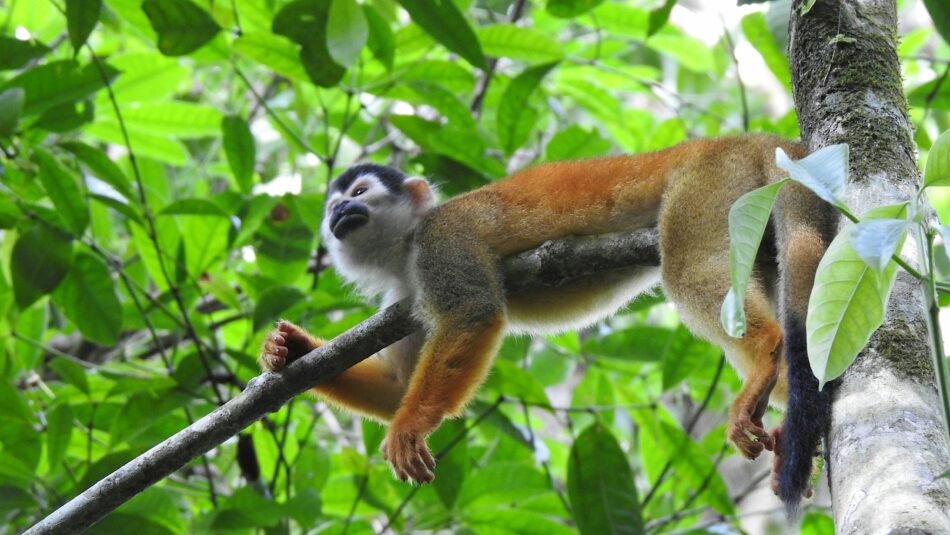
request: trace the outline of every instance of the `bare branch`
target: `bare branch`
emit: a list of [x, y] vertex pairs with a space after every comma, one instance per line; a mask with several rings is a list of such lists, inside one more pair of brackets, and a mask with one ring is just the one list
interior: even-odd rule
[[[314, 386], [328, 380], [371, 355], [417, 330], [420, 326], [411, 318], [408, 302], [403, 301], [381, 311], [305, 356], [291, 363], [280, 373], [266, 372], [251, 380], [238, 396], [128, 463], [83, 492], [28, 530], [26, 534], [76, 533], [88, 527], [131, 498], [266, 415], [277, 410], [288, 400]], [[656, 266], [659, 262], [656, 229], [646, 229], [623, 235], [577, 237], [548, 243], [506, 261], [509, 287], [517, 289], [560, 284], [570, 279], [603, 271], [641, 266]]]

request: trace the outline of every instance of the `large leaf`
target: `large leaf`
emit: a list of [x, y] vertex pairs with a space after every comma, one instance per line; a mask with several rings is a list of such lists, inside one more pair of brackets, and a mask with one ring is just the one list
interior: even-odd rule
[[334, 61], [327, 48], [327, 27], [329, 12], [329, 0], [296, 0], [282, 7], [274, 18], [272, 28], [274, 33], [285, 36], [300, 45], [299, 57], [311, 81], [321, 87], [333, 87], [342, 79], [345, 69]]
[[721, 324], [729, 336], [738, 337], [745, 335], [746, 323], [744, 309], [746, 288], [753, 269], [755, 260], [777, 195], [785, 180], [756, 189], [743, 195], [730, 207], [729, 218], [731, 287], [721, 307]]
[[240, 116], [231, 115], [223, 118], [221, 124], [223, 143], [227, 160], [234, 176], [242, 192], [250, 193], [253, 180], [254, 168], [256, 157], [256, 150], [253, 137], [246, 121]]
[[594, 423], [579, 434], [572, 446], [568, 463], [567, 488], [579, 532], [585, 535], [624, 534], [635, 535], [645, 533], [644, 526], [632, 470], [623, 451], [610, 431], [599, 423]]
[[379, 13], [372, 5], [362, 5], [368, 26], [369, 32], [367, 45], [375, 58], [385, 65], [388, 70], [392, 70], [395, 57], [395, 38], [388, 22]]
[[[215, 136], [219, 134], [223, 115], [218, 109], [207, 105], [178, 101], [151, 103], [121, 110], [122, 118], [128, 129], [155, 136], [173, 136], [179, 138], [185, 138]], [[100, 120], [118, 123], [113, 111], [110, 107], [101, 114]]]
[[548, 62], [557, 61], [563, 58], [564, 53], [559, 43], [545, 33], [534, 29], [516, 26], [512, 24], [496, 24], [478, 28], [477, 34], [485, 53], [490, 56], [497, 57], [505, 57], [530, 62]]
[[847, 183], [849, 164], [849, 148], [847, 144], [837, 144], [822, 148], [797, 161], [791, 160], [781, 148], [776, 147], [776, 162], [779, 167], [788, 172], [791, 178], [803, 184], [828, 203], [838, 207], [846, 207], [844, 197]]
[[91, 174], [109, 185], [131, 202], [137, 201], [138, 197], [133, 193], [128, 179], [122, 171], [109, 157], [104, 151], [80, 142], [66, 142], [60, 146], [73, 153], [86, 167]]
[[472, 509], [465, 507], [461, 514], [463, 523], [473, 529], [464, 531], [484, 535], [573, 535], [576, 531], [560, 522], [553, 519], [549, 516], [523, 508], [503, 508], [499, 507], [488, 509]]
[[132, 53], [110, 58], [110, 63], [122, 73], [113, 85], [112, 89], [118, 103], [123, 104], [134, 102], [147, 102], [165, 100], [172, 96], [189, 81], [191, 71], [184, 65], [179, 64], [178, 60], [168, 58], [157, 53]]
[[741, 24], [744, 35], [762, 56], [769, 69], [787, 89], [791, 90], [791, 82], [788, 58], [768, 28], [764, 13], [752, 13], [742, 18]]
[[20, 68], [30, 61], [42, 57], [51, 50], [48, 47], [41, 43], [35, 40], [22, 40], [6, 36], [0, 36], [0, 70], [16, 69]]
[[512, 80], [503, 95], [496, 114], [497, 122], [497, 130], [499, 141], [506, 154], [511, 154], [525, 142], [530, 133], [538, 114], [528, 104], [529, 99], [544, 77], [557, 63], [549, 63], [527, 69]]
[[17, 87], [12, 87], [0, 93], [0, 137], [12, 135], [15, 132], [23, 106], [25, 94], [24, 89]]
[[280, 75], [295, 81], [310, 81], [307, 71], [301, 63], [299, 47], [286, 39], [268, 32], [247, 32], [238, 37], [233, 43], [233, 49], [237, 52], [264, 65]]
[[924, 172], [924, 183], [925, 187], [934, 186], [946, 186], [950, 185], [950, 130], [945, 130], [937, 139], [931, 147], [928, 153], [927, 160]]
[[927, 9], [933, 21], [935, 27], [942, 37], [946, 44], [950, 44], [950, 4], [944, 0], [922, 0]]
[[602, 137], [596, 130], [586, 130], [576, 125], [571, 125], [556, 133], [550, 140], [545, 148], [545, 160], [554, 161], [587, 158], [602, 156], [607, 153], [611, 146], [610, 142]]
[[[19, 86], [25, 91], [25, 103], [23, 109], [24, 116], [41, 113], [60, 104], [81, 100], [103, 87], [103, 79], [95, 65], [87, 64], [81, 70], [74, 60], [61, 60], [51, 62], [28, 69], [0, 87], [0, 91]], [[106, 64], [105, 69], [107, 78], [111, 80], [119, 72]]]
[[83, 251], [76, 255], [69, 273], [55, 290], [54, 297], [66, 316], [75, 324], [86, 338], [106, 346], [115, 345], [122, 326], [122, 307], [115, 293], [115, 283], [105, 263], [93, 254]]
[[877, 271], [883, 271], [905, 238], [907, 229], [911, 223], [905, 219], [874, 219], [857, 223], [852, 232], [852, 245], [858, 255], [871, 267]]
[[39, 177], [48, 195], [53, 202], [59, 216], [63, 220], [70, 231], [76, 236], [81, 236], [89, 223], [89, 212], [81, 189], [73, 172], [64, 167], [57, 159], [47, 152], [37, 147], [34, 151], [34, 159], [39, 167]]
[[473, 66], [484, 70], [486, 66], [486, 61], [479, 42], [472, 28], [459, 9], [452, 0], [399, 0], [400, 5], [404, 7], [413, 21], [444, 46], [464, 58]]
[[64, 278], [69, 270], [73, 257], [72, 241], [41, 224], [28, 230], [19, 237], [13, 248], [10, 269], [16, 303], [20, 309], [25, 309], [38, 299], [54, 290]]
[[85, 43], [98, 21], [102, 5], [102, 0], [65, 0], [68, 35], [71, 43], [76, 53]]
[[46, 434], [46, 444], [48, 463], [52, 470], [56, 471], [65, 454], [68, 445], [74, 428], [73, 419], [73, 413], [68, 403], [58, 403], [51, 410], [47, 411], [46, 418], [47, 425]]
[[140, 5], [148, 17], [152, 27], [158, 35], [158, 48], [166, 56], [178, 56], [185, 55], [198, 49], [210, 41], [220, 31], [220, 27], [207, 12], [188, 0], [146, 0]]
[[673, 7], [675, 6], [677, 0], [665, 0], [662, 6], [651, 11], [649, 18], [648, 37], [653, 35], [659, 31], [662, 27], [666, 25]]
[[892, 262], [882, 271], [877, 272], [858, 256], [851, 244], [854, 227], [850, 226], [835, 238], [819, 264], [810, 298], [806, 323], [808, 354], [812, 369], [821, 386], [841, 375], [867, 343], [871, 335], [883, 322], [885, 315], [885, 307], [896, 276], [896, 264]]
[[327, 42], [329, 54], [336, 63], [344, 67], [349, 67], [359, 59], [360, 52], [367, 42], [368, 36], [368, 23], [363, 10], [356, 0], [332, 0], [328, 15], [327, 32]]

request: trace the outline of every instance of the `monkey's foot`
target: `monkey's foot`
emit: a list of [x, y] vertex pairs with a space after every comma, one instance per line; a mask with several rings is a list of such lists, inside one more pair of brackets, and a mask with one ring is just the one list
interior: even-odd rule
[[399, 431], [392, 425], [381, 448], [384, 458], [391, 463], [395, 477], [403, 481], [413, 480], [417, 483], [430, 483], [434, 478], [434, 470], [436, 463], [427, 446], [424, 436], [414, 431]]
[[[774, 445], [773, 451], [774, 455], [772, 471], [770, 481], [770, 485], [771, 489], [775, 495], [779, 495], [780, 487], [780, 475], [782, 462], [782, 458], [780, 445], [781, 445], [782, 428], [780, 427], [774, 430], [772, 434], [772, 438]], [[814, 493], [813, 488], [808, 488], [803, 495], [807, 499], [812, 497]]]
[[761, 418], [752, 418], [747, 410], [740, 410], [730, 418], [727, 433], [727, 437], [737, 448], [742, 455], [749, 459], [755, 459], [765, 450], [773, 450], [775, 443], [773, 437], [764, 428]]
[[279, 370], [289, 363], [317, 348], [321, 345], [320, 341], [313, 338], [301, 328], [289, 322], [280, 320], [276, 328], [267, 333], [259, 360], [262, 367], [271, 371]]

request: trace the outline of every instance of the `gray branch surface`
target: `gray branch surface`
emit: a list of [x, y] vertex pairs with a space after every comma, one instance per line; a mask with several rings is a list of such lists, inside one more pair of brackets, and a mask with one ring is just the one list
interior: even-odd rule
[[[291, 363], [280, 373], [266, 372], [251, 380], [238, 396], [110, 474], [65, 504], [27, 531], [28, 535], [72, 533], [80, 532], [102, 518], [120, 505], [281, 406], [295, 396], [331, 378], [382, 349], [412, 333], [419, 328], [410, 315], [410, 303], [403, 301], [381, 311], [305, 356]], [[655, 266], [660, 262], [656, 229], [644, 229], [629, 234], [577, 237], [546, 243], [537, 249], [507, 259], [505, 265], [508, 289], [524, 289], [534, 286], [555, 286], [584, 275], [636, 266]]]
[[[827, 452], [836, 532], [843, 535], [875, 533], [950, 533], [950, 480], [940, 476], [950, 465], [939, 398], [935, 387], [922, 286], [909, 275], [901, 271], [889, 301], [886, 322], [872, 337], [868, 346], [843, 377], [836, 394]], [[850, 144], [850, 180], [847, 203], [859, 215], [874, 207], [910, 200], [919, 184], [913, 139], [913, 126], [908, 117], [897, 53], [897, 14], [894, 0], [824, 0], [814, 3], [806, 14], [801, 14], [802, 0], [795, 0], [792, 9], [789, 48], [796, 105], [804, 141], [811, 150], [840, 142]]]

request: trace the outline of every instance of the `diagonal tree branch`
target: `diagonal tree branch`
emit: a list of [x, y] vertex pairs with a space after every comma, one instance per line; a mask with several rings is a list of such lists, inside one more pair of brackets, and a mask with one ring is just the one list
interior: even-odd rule
[[[28, 530], [26, 534], [76, 533], [88, 527], [131, 498], [281, 406], [296, 395], [331, 378], [380, 350], [417, 330], [420, 326], [411, 318], [409, 302], [404, 301], [384, 309], [305, 356], [293, 362], [281, 373], [266, 372], [251, 380], [243, 392], [220, 407], [128, 463], [92, 486]], [[576, 237], [546, 244], [506, 260], [505, 269], [509, 289], [514, 291], [540, 286], [556, 286], [585, 275], [659, 264], [658, 235], [656, 229], [646, 229], [627, 234]]]

